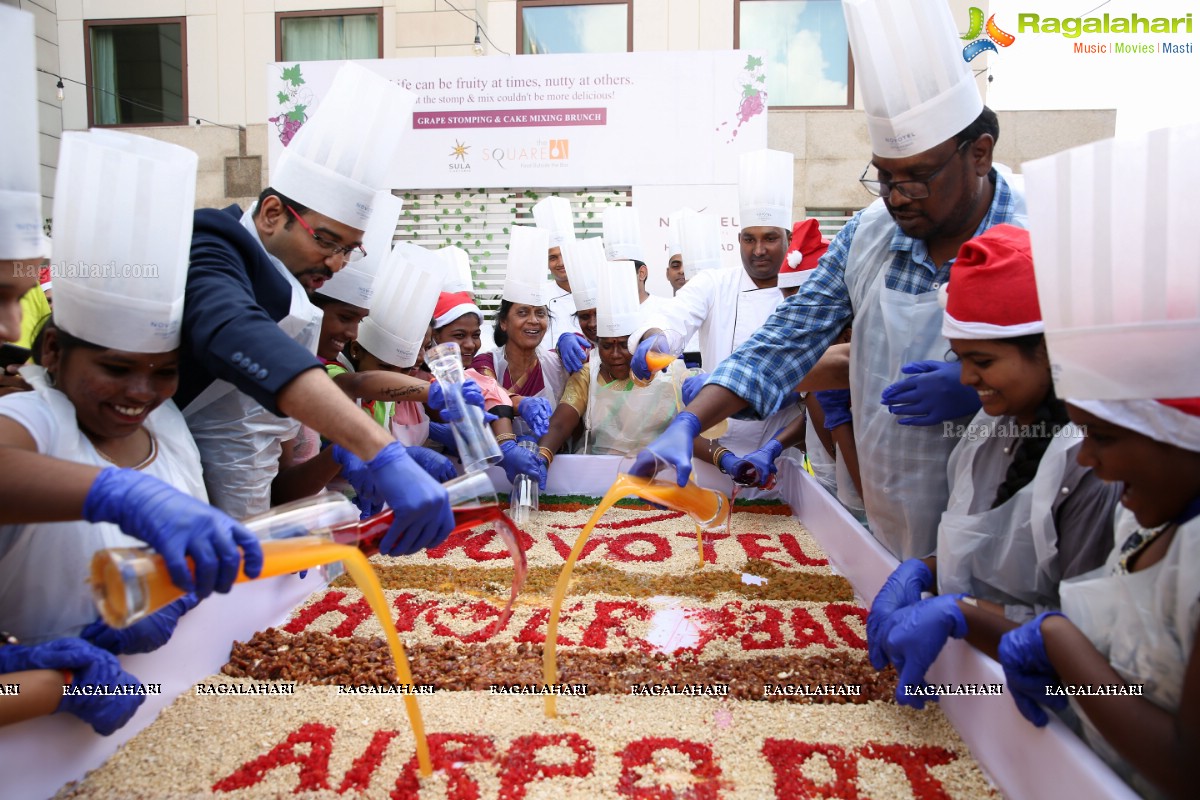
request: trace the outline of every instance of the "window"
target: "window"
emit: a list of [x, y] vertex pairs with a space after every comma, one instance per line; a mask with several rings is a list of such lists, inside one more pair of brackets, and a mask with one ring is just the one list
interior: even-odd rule
[[377, 9], [355, 9], [331, 16], [327, 11], [286, 12], [276, 13], [276, 61], [304, 61], [368, 59], [382, 58], [382, 28], [380, 22], [381, 11]]
[[735, 47], [764, 54], [767, 68], [767, 102], [770, 108], [818, 107], [849, 108], [853, 105], [852, 63], [843, 13], [839, 0], [738, 0], [735, 24]]
[[97, 126], [186, 124], [187, 118], [186, 67], [186, 24], [183, 18], [93, 21], [85, 23], [85, 38], [89, 125]]
[[517, 0], [517, 32], [522, 54], [602, 53], [632, 51], [632, 19], [629, 0], [578, 0], [572, 3], [565, 3], [560, 0]]

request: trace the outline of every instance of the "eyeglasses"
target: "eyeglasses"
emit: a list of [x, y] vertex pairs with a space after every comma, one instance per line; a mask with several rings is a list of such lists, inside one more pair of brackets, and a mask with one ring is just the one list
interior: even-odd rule
[[885, 180], [870, 180], [865, 177], [873, 165], [869, 163], [858, 180], [868, 192], [874, 196], [885, 197], [889, 196], [893, 190], [898, 191], [904, 197], [914, 200], [924, 199], [930, 196], [930, 183], [950, 164], [953, 159], [969, 145], [972, 141], [964, 141], [956, 149], [948, 159], [922, 180], [891, 181]]
[[355, 262], [365, 257], [367, 253], [361, 245], [342, 246], [316, 233], [291, 206], [287, 205], [287, 209], [294, 215], [296, 219], [317, 245], [319, 247], [331, 256], [341, 256], [345, 262]]

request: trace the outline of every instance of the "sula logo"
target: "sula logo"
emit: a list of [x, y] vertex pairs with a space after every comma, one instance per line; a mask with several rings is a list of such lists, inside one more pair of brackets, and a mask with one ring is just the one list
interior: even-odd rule
[[[969, 10], [969, 28], [966, 34], [962, 35], [961, 39], [969, 41], [963, 50], [963, 57], [968, 63], [986, 51], [998, 52], [997, 45], [1001, 47], [1009, 47], [1015, 40], [1015, 36], [1000, 29], [995, 23], [994, 14], [987, 19], [986, 26], [984, 24], [984, 12], [979, 8], [972, 6]], [[979, 37], [986, 31], [986, 38]]]

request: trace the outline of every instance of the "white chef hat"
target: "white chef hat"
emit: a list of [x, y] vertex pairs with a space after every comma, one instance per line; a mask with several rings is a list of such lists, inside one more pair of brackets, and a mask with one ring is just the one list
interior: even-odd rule
[[635, 260], [645, 263], [640, 230], [640, 225], [637, 211], [632, 206], [607, 206], [603, 213], [603, 236], [606, 258], [611, 261], [620, 260]]
[[544, 230], [535, 227], [514, 225], [511, 229], [505, 280], [501, 298], [513, 303], [544, 307], [548, 302], [546, 289], [548, 233]]
[[632, 261], [622, 260], [607, 262], [598, 274], [597, 337], [624, 337], [633, 333], [641, 323], [640, 297], [637, 280], [637, 272]]
[[303, 125], [280, 157], [271, 176], [271, 186], [280, 193], [317, 212], [353, 228], [365, 230], [370, 217], [380, 177], [386, 175], [398, 152], [403, 133], [408, 126], [415, 95], [365, 67], [347, 62], [338, 70], [331, 87], [311, 117]]
[[969, 126], [983, 110], [983, 103], [973, 75], [962, 54], [962, 46], [948, 4], [942, 0], [842, 0], [855, 68], [855, 79], [861, 89], [873, 154], [888, 158], [906, 157], [931, 149]]
[[468, 254], [461, 248], [454, 246], [447, 246], [436, 251], [443, 264], [444, 277], [442, 291], [448, 293], [457, 293], [464, 292], [474, 295], [473, 279]]
[[197, 155], [187, 148], [152, 139], [108, 130], [67, 132], [62, 135], [57, 167], [54, 206], [55, 234], [54, 319], [66, 332], [96, 345], [132, 352], [157, 354], [179, 347], [194, 209]]
[[549, 237], [548, 242], [548, 248], [560, 247], [567, 241], [575, 239], [574, 224], [569, 200], [558, 196], [552, 196], [541, 199], [532, 209], [536, 227], [546, 231]]
[[27, 12], [0, 4], [0, 97], [4, 98], [5, 118], [0, 127], [0, 215], [0, 260], [40, 259], [49, 256], [49, 243], [42, 231], [42, 201], [40, 183], [40, 157], [38, 143], [38, 106], [36, 87], [34, 18]]
[[1035, 271], [1048, 351], [1059, 397], [1104, 400], [1200, 397], [1200, 303], [1200, 232], [1190, 200], [1200, 182], [1200, 125], [1192, 125], [1093, 143], [1023, 164]]
[[357, 261], [347, 263], [315, 292], [339, 301], [363, 308], [370, 308], [374, 281], [378, 272], [390, 253], [398, 222], [403, 206], [403, 200], [388, 190], [377, 192], [373, 204], [373, 211], [363, 237], [363, 248], [368, 255]]
[[600, 237], [569, 240], [562, 245], [562, 254], [569, 281], [576, 310], [580, 311], [596, 309], [599, 301], [598, 288], [599, 273], [609, 268]]
[[680, 223], [681, 251], [685, 275], [689, 281], [705, 269], [721, 268], [721, 252], [720, 229], [717, 218], [712, 214], [696, 212], [690, 209], [685, 209], [681, 212]]
[[392, 366], [403, 368], [413, 367], [421, 350], [442, 288], [442, 260], [433, 252], [411, 243], [402, 242], [395, 245], [382, 266], [375, 282], [370, 314], [360, 325], [358, 343], [375, 357]]
[[675, 210], [668, 216], [667, 237], [667, 250], [668, 260], [673, 256], [682, 254], [680, 227], [680, 220], [684, 212], [693, 210], [687, 208]]
[[740, 154], [739, 160], [739, 191], [740, 224], [743, 229], [757, 226], [776, 227], [790, 230], [792, 223], [794, 156], [790, 153], [775, 150], [763, 149]]

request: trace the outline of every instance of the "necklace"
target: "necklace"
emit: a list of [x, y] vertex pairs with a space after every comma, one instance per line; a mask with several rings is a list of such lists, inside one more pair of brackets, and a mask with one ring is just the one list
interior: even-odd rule
[[[149, 466], [156, 459], [158, 452], [157, 440], [152, 432], [146, 431], [150, 441], [150, 451], [145, 459], [131, 468], [135, 470], [142, 470]], [[116, 466], [120, 466], [117, 462], [93, 443], [93, 447], [99, 456], [106, 461]]]

